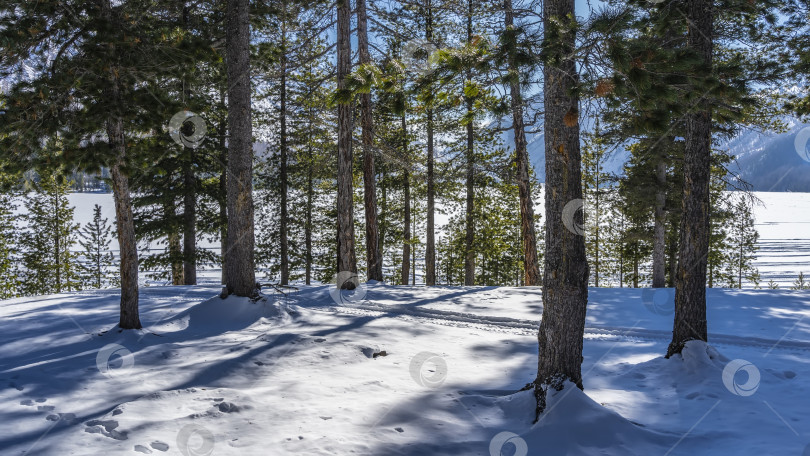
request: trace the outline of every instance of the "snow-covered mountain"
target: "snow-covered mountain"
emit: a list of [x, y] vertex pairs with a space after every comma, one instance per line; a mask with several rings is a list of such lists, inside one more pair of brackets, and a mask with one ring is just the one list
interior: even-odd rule
[[[725, 146], [736, 158], [736, 166], [731, 167], [732, 172], [739, 172], [741, 179], [753, 185], [755, 190], [766, 191], [810, 192], [810, 156], [807, 151], [807, 138], [804, 134], [810, 133], [809, 125], [793, 119], [786, 119], [789, 127], [788, 132], [777, 134], [764, 134], [756, 132], [746, 132], [729, 141]], [[797, 137], [800, 144], [797, 148]]]
[[[532, 134], [527, 134], [527, 148], [530, 164], [536, 174], [538, 179], [541, 183], [545, 182], [545, 165], [544, 142], [544, 133], [539, 132]], [[618, 147], [610, 152], [609, 156], [604, 165], [603, 171], [617, 175], [622, 173], [623, 166], [630, 154], [622, 147]], [[506, 130], [502, 137], [503, 145], [514, 150], [514, 138], [512, 130]]]
[[[781, 133], [762, 133], [754, 131], [747, 131], [726, 142], [714, 145], [720, 149], [727, 149], [737, 160], [728, 167], [731, 171], [738, 174], [742, 180], [752, 184], [755, 191], [785, 192], [810, 192], [810, 149], [804, 139], [810, 139], [810, 125], [791, 118], [787, 118], [788, 131]], [[545, 182], [544, 134], [540, 132], [527, 136], [529, 159], [540, 182]], [[605, 165], [605, 172], [620, 174], [629, 154], [624, 148], [619, 147], [612, 152]], [[511, 129], [503, 134], [503, 144], [507, 147], [513, 147], [514, 141]], [[797, 136], [800, 144], [804, 143], [806, 149], [797, 151]]]

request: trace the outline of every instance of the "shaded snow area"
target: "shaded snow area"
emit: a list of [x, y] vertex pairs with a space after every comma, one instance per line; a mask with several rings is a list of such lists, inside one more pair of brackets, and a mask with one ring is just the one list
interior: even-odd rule
[[325, 285], [305, 287], [285, 300], [273, 295], [255, 302], [238, 298], [219, 299], [219, 287], [150, 287], [141, 290], [142, 332], [117, 330], [118, 294], [110, 290], [0, 301], [0, 455], [414, 455], [758, 455], [810, 456], [810, 292], [781, 290], [708, 290], [710, 345], [690, 342], [681, 356], [663, 359], [672, 327], [672, 290], [630, 289], [591, 289], [583, 361], [584, 392], [569, 383], [560, 391], [548, 390], [546, 410], [534, 424], [534, 392], [519, 390], [534, 378], [537, 362], [536, 331], [542, 308], [539, 288], [460, 287], [396, 287], [376, 284], [342, 294]]

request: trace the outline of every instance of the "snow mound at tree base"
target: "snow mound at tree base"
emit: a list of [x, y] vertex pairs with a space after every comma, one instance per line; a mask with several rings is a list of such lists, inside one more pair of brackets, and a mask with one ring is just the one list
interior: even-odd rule
[[214, 331], [219, 333], [247, 328], [257, 323], [278, 325], [289, 322], [291, 318], [288, 312], [279, 304], [263, 297], [255, 301], [245, 297], [229, 296], [224, 299], [217, 297], [212, 298], [195, 305], [179, 313], [167, 321], [164, 327], [169, 326], [176, 330], [199, 332], [205, 332]]
[[[611, 454], [639, 455], [662, 454], [675, 442], [675, 437], [645, 429], [597, 403], [574, 384], [567, 381], [560, 392], [552, 389], [547, 392], [547, 404], [546, 409], [537, 422], [521, 436], [525, 443], [529, 454], [585, 456]], [[534, 393], [530, 391], [520, 393], [522, 399], [534, 406]], [[514, 447], [511, 451], [519, 450], [518, 443], [513, 443]], [[501, 454], [512, 454], [505, 447]]]

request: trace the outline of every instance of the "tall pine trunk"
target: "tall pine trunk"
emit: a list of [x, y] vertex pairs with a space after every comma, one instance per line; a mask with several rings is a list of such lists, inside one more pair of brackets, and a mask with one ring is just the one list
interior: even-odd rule
[[56, 289], [57, 294], [62, 292], [62, 273], [64, 262], [62, 252], [61, 223], [59, 205], [59, 191], [55, 184], [52, 191], [51, 198], [54, 211], [53, 215], [54, 233], [54, 249], [53, 253], [54, 257]]
[[[382, 281], [382, 258], [380, 252], [376, 189], [376, 180], [375, 161], [373, 147], [373, 127], [371, 93], [362, 93], [360, 97], [363, 158], [364, 201], [366, 232], [366, 252], [367, 274], [369, 280]], [[357, 0], [356, 4], [357, 12], [357, 32], [359, 63], [363, 65], [371, 62], [368, 39], [366, 0]]]
[[[141, 323], [139, 318], [138, 257], [131, 197], [128, 177], [122, 168], [126, 167], [126, 145], [123, 122], [120, 114], [112, 112], [105, 125], [109, 146], [116, 159], [110, 170], [116, 216], [116, 228], [119, 244], [121, 291], [119, 327], [123, 329], [141, 329]], [[121, 109], [120, 83], [116, 64], [111, 62], [109, 70], [109, 79], [110, 85], [105, 94], [111, 105], [117, 109]], [[111, 26], [115, 26], [113, 17], [111, 0], [101, 0], [101, 15]]]
[[[536, 241], [535, 224], [529, 174], [529, 166], [526, 139], [523, 118], [523, 103], [520, 85], [518, 64], [517, 63], [516, 36], [510, 36], [510, 41], [508, 61], [510, 76], [510, 93], [514, 135], [517, 170], [517, 178], [521, 219], [521, 235], [524, 258], [524, 283], [528, 286], [538, 285], [540, 281], [540, 275]], [[505, 18], [505, 28], [507, 33], [515, 33], [512, 0], [504, 0]]]
[[[280, 217], [280, 285], [287, 285], [289, 281], [288, 224], [288, 153], [287, 128], [287, 55], [286, 16], [282, 21], [281, 41], [279, 98], [280, 102], [280, 158], [279, 169]], [[287, 7], [285, 2], [283, 8], [285, 17]]]
[[[686, 117], [686, 146], [684, 156], [684, 175], [683, 212], [680, 231], [679, 260], [675, 283], [675, 315], [672, 340], [667, 351], [667, 357], [680, 353], [688, 340], [707, 340], [706, 297], [706, 273], [710, 232], [710, 182], [711, 128], [712, 124], [710, 102], [702, 97]], [[709, 0], [687, 0], [688, 37], [687, 42], [689, 48], [702, 58], [702, 68], [697, 68], [693, 76], [697, 79], [711, 73], [712, 65], [713, 3]], [[692, 88], [703, 92], [705, 88]]]
[[655, 211], [654, 218], [654, 228], [652, 286], [654, 288], [660, 288], [666, 285], [665, 273], [666, 265], [665, 240], [666, 238], [666, 214], [665, 210], [666, 196], [666, 165], [663, 158], [656, 164], [656, 177], [657, 181]]
[[[465, 238], [464, 285], [468, 286], [474, 285], [475, 279], [475, 254], [473, 246], [475, 234], [474, 219], [474, 136], [473, 113], [473, 101], [471, 97], [465, 95], [468, 121], [466, 128], [466, 141], [467, 141], [465, 153], [466, 171], [466, 196], [465, 219]], [[473, 37], [472, 21], [473, 11], [473, 0], [468, 0], [467, 31], [467, 44], [471, 45]], [[472, 70], [467, 70], [466, 79], [468, 82], [472, 83]]]
[[[343, 99], [338, 105], [337, 209], [337, 236], [338, 252], [337, 265], [338, 273], [345, 272], [357, 273], [356, 257], [354, 248], [352, 160], [352, 102]], [[351, 70], [351, 9], [350, 0], [338, 0], [337, 5], [337, 88], [339, 92], [346, 89], [346, 80]], [[358, 285], [352, 281], [345, 281], [343, 286], [351, 288]]]
[[310, 144], [307, 149], [309, 166], [307, 168], [307, 180], [306, 203], [305, 224], [304, 228], [305, 232], [305, 254], [306, 258], [305, 273], [305, 284], [309, 285], [311, 283], [313, 255], [312, 254], [312, 227], [313, 229], [312, 216], [314, 201], [313, 152]]
[[[227, 248], [228, 244], [227, 237], [228, 218], [227, 215], [227, 169], [228, 151], [226, 139], [227, 137], [227, 119], [220, 118], [218, 124], [219, 146], [219, 159], [222, 167], [219, 179], [219, 194], [218, 198], [220, 230], [221, 269], [221, 284], [227, 285], [227, 259], [228, 255]], [[223, 111], [226, 109], [226, 101], [225, 88], [221, 86], [219, 95], [220, 106]]]
[[432, 286], [436, 285], [436, 258], [435, 235], [435, 186], [434, 163], [433, 115], [432, 109], [427, 109], [427, 182], [426, 235], [425, 266], [425, 282], [427, 286]]
[[[313, 261], [312, 248], [313, 216], [315, 188], [314, 187], [314, 166], [313, 139], [311, 135], [307, 139], [307, 146], [306, 150], [307, 154], [306, 179], [306, 207], [304, 232], [305, 240], [305, 282], [307, 285], [311, 284], [312, 274], [312, 265]], [[308, 108], [308, 118], [307, 116], [308, 127], [307, 131], [312, 135], [313, 129], [313, 122], [315, 118], [315, 112], [314, 107], [310, 104]], [[307, 87], [309, 98], [311, 98], [313, 88], [308, 85]], [[310, 62], [310, 73], [312, 73], [312, 62]]]
[[401, 116], [402, 142], [402, 157], [405, 162], [403, 168], [404, 213], [403, 228], [403, 242], [401, 278], [401, 283], [406, 286], [410, 281], [411, 253], [411, 212], [410, 173], [408, 155], [408, 146], [407, 129], [405, 113], [403, 112]]
[[176, 227], [176, 212], [172, 201], [164, 201], [163, 206], [163, 214], [165, 223], [169, 226], [169, 232], [167, 236], [168, 243], [169, 257], [171, 268], [172, 285], [182, 285], [184, 281], [182, 254], [179, 231]]
[[[427, 159], [427, 177], [426, 238], [425, 261], [425, 282], [427, 286], [432, 286], [436, 285], [436, 260], [435, 237], [435, 197], [434, 144], [434, 128], [433, 109], [429, 107], [426, 109]], [[427, 0], [425, 13], [426, 17], [426, 33], [425, 38], [428, 43], [432, 42], [433, 38], [433, 21], [431, 0]]]
[[196, 270], [196, 180], [192, 166], [194, 159], [193, 150], [190, 155], [190, 160], [184, 165], [184, 239], [183, 254], [184, 260], [183, 264], [185, 285], [196, 285], [197, 281]]
[[117, 154], [117, 162], [110, 168], [116, 215], [116, 228], [120, 251], [121, 294], [119, 327], [123, 329], [141, 329], [141, 324], [139, 319], [138, 298], [138, 258], [131, 198], [128, 177], [121, 169], [124, 165], [126, 150], [122, 119], [118, 118], [107, 120], [106, 129], [110, 145]]
[[256, 286], [254, 262], [254, 214], [252, 188], [253, 161], [251, 111], [249, 0], [227, 0], [226, 56], [228, 87], [228, 157], [227, 200], [228, 212], [227, 287], [229, 294], [245, 297], [256, 295]]
[[601, 229], [600, 225], [601, 221], [600, 190], [600, 173], [601, 169], [599, 162], [601, 155], [599, 155], [596, 162], [595, 183], [595, 188], [594, 192], [595, 200], [595, 226], [594, 230], [595, 256], [594, 260], [595, 264], [595, 281], [594, 286], [598, 288], [599, 287], [601, 263], [600, 256], [601, 249], [600, 244], [600, 235]]
[[[586, 261], [584, 237], [567, 229], [562, 219], [564, 205], [574, 200], [582, 199], [582, 192], [578, 96], [572, 91], [579, 82], [574, 58], [575, 34], [573, 30], [574, 0], [547, 0], [544, 4], [544, 46], [550, 54], [544, 67], [544, 81], [546, 181], [545, 201], [546, 223], [543, 286], [543, 313], [538, 335], [539, 349], [538, 373], [535, 383], [538, 417], [545, 409], [547, 388], [562, 389], [565, 381], [572, 381], [578, 388], [583, 388], [581, 369], [587, 299], [588, 269]], [[578, 211], [574, 223], [580, 227], [584, 223], [582, 211]]]

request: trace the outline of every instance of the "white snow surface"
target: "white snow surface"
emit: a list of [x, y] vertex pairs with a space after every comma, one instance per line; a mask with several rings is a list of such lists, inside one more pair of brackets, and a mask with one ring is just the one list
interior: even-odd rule
[[672, 289], [590, 289], [583, 362], [584, 392], [568, 382], [561, 391], [548, 390], [546, 410], [534, 424], [534, 394], [520, 389], [535, 377], [537, 361], [537, 328], [542, 310], [540, 288], [468, 287], [396, 287], [378, 283], [349, 294], [336, 293], [327, 285], [303, 287], [286, 299], [276, 294], [255, 302], [237, 298], [219, 299], [219, 286], [153, 287], [141, 289], [141, 331], [122, 331], [116, 328], [119, 296], [115, 289], [0, 301], [0, 455], [127, 455], [131, 454], [252, 455], [807, 455], [810, 450], [810, 291], [708, 289], [709, 345], [690, 341], [682, 355], [664, 358], [672, 327]]

